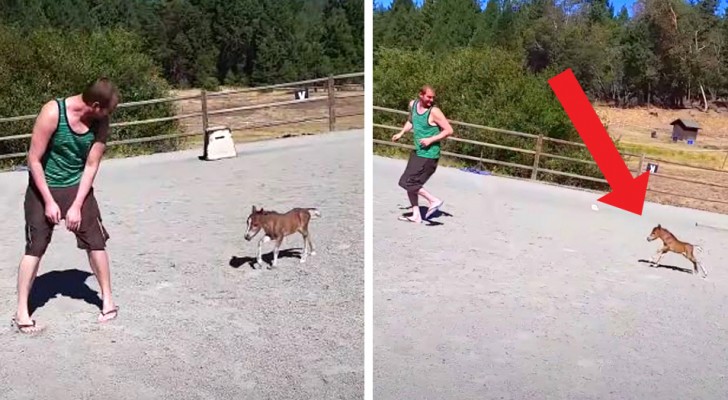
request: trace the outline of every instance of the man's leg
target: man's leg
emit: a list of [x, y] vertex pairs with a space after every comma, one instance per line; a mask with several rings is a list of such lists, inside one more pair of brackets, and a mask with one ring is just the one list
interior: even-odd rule
[[17, 285], [17, 307], [15, 319], [16, 325], [24, 326], [19, 329], [25, 333], [38, 332], [46, 327], [40, 325], [35, 325], [30, 316], [29, 298], [31, 290], [39, 269], [40, 262], [52, 238], [53, 226], [45, 217], [44, 205], [40, 194], [30, 182], [25, 195], [24, 203], [25, 225], [25, 252], [19, 263]]
[[[101, 291], [102, 303], [102, 309], [98, 319], [101, 322], [115, 318], [117, 315], [117, 308], [113, 302], [111, 286], [111, 281], [109, 263], [109, 258], [106, 248], [106, 243], [109, 238], [109, 234], [104, 227], [93, 189], [91, 189], [84, 202], [81, 211], [81, 226], [76, 234], [77, 242], [77, 247], [86, 251], [89, 261], [90, 266], [96, 277]], [[75, 196], [75, 192], [71, 193]]]
[[41, 331], [45, 327], [40, 325], [35, 325], [30, 316], [29, 305], [29, 300], [30, 292], [39, 268], [40, 257], [29, 255], [24, 255], [21, 260], [18, 269], [17, 292], [17, 309], [15, 318], [16, 324], [24, 326], [19, 329], [25, 333], [32, 333]]
[[415, 221], [417, 222], [422, 220], [418, 202], [418, 192], [416, 191], [407, 191], [410, 202], [412, 210], [412, 215], [411, 220]]
[[419, 176], [423, 170], [423, 158], [416, 156], [416, 152], [412, 152], [405, 169], [399, 180], [398, 185], [404, 189], [407, 192], [412, 211], [412, 217], [406, 219], [416, 222], [421, 222], [422, 218], [420, 213], [418, 199], [418, 193], [422, 186], [419, 180]]
[[428, 201], [430, 207], [431, 206], [440, 203], [441, 200], [433, 195], [429, 192], [423, 187], [422, 186], [417, 193]]
[[99, 316], [99, 321], [103, 321], [115, 318], [116, 316], [116, 307], [113, 301], [111, 286], [111, 281], [109, 265], [109, 258], [106, 250], [87, 250], [90, 265], [98, 281], [101, 292], [103, 306], [102, 307], [102, 315]]
[[[443, 205], [443, 201], [433, 195], [422, 187], [418, 190], [418, 194], [425, 198], [428, 202], [428, 210], [425, 216], [425, 218], [429, 219], [431, 215]], [[422, 176], [422, 186], [429, 180], [436, 170], [438, 165], [438, 159], [428, 159], [424, 164]]]

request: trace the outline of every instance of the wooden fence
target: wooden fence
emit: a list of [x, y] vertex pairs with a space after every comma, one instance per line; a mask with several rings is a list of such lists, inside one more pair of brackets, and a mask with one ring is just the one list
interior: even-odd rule
[[[444, 156], [475, 163], [479, 166], [486, 164], [514, 168], [528, 171], [531, 180], [538, 180], [547, 175], [553, 175], [571, 178], [578, 180], [608, 184], [602, 174], [598, 177], [581, 175], [542, 167], [542, 162], [546, 159], [556, 159], [572, 163], [578, 163], [596, 166], [592, 158], [578, 158], [555, 154], [544, 150], [545, 144], [549, 143], [561, 146], [570, 146], [578, 148], [587, 148], [583, 143], [551, 138], [542, 134], [537, 135], [451, 120], [451, 124], [455, 130], [454, 134], [448, 138], [441, 152]], [[650, 164], [659, 166], [657, 172], [651, 173], [647, 196], [648, 200], [666, 204], [685, 206], [711, 211], [728, 213], [728, 171], [687, 164], [651, 157], [646, 154], [637, 154], [619, 151], [634, 176], [647, 170]], [[446, 150], [448, 142], [465, 143], [482, 147], [502, 150], [529, 155], [531, 162], [527, 164], [522, 164], [464, 154]], [[497, 132], [503, 134], [528, 139], [534, 142], [533, 148], [515, 147], [458, 137], [458, 127], [465, 127], [483, 131]], [[408, 149], [415, 148], [412, 145], [392, 142], [388, 137], [381, 139], [375, 134], [373, 140], [375, 145], [390, 146]], [[406, 116], [408, 112], [384, 107], [374, 106], [373, 111]], [[398, 126], [374, 123], [375, 130], [380, 129], [395, 131], [401, 130], [405, 119], [401, 118], [402, 124]], [[577, 184], [561, 184], [561, 186], [581, 187]], [[508, 175], [495, 172], [496, 175]]]
[[[119, 109], [146, 106], [155, 104], [191, 101], [199, 101], [199, 111], [178, 113], [168, 117], [111, 123], [111, 127], [126, 127], [171, 121], [194, 120], [201, 122], [201, 128], [179, 133], [110, 141], [109, 146], [125, 145], [198, 136], [201, 140], [210, 124], [211, 117], [268, 109], [283, 108], [289, 106], [299, 106], [317, 103], [326, 103], [326, 115], [310, 115], [300, 118], [289, 118], [277, 121], [269, 121], [241, 126], [229, 126], [230, 130], [241, 129], [255, 129], [317, 121], [328, 121], [328, 131], [336, 130], [337, 118], [364, 115], [363, 100], [364, 95], [363, 84], [349, 82], [365, 75], [360, 72], [294, 82], [216, 92], [201, 90], [199, 94], [183, 96], [176, 96], [124, 103], [119, 104]], [[246, 105], [214, 110], [210, 110], [208, 106], [213, 99], [225, 98], [252, 92], [262, 93], [291, 88], [310, 90], [307, 98]], [[337, 114], [337, 101], [362, 97], [362, 106], [344, 113]], [[36, 119], [37, 114], [0, 118], [0, 132], [2, 132], [2, 124]], [[12, 140], [26, 140], [28, 145], [31, 133], [0, 136], [0, 143]], [[0, 161], [27, 157], [27, 151], [0, 155]], [[322, 96], [314, 96], [321, 87], [326, 93]], [[339, 80], [345, 81], [340, 85], [335, 84]]]

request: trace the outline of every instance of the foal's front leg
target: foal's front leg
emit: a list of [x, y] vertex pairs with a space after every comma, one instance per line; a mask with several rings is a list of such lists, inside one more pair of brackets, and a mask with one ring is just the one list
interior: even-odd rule
[[282, 235], [281, 237], [277, 239], [275, 244], [274, 251], [274, 257], [272, 265], [272, 267], [276, 267], [280, 248], [283, 240], [283, 239]]
[[303, 252], [301, 256], [300, 263], [304, 263], [306, 262], [309, 250], [308, 245], [307, 234], [306, 234], [302, 232], [301, 233], [303, 240]]
[[267, 242], [270, 241], [270, 237], [266, 235], [265, 235], [259, 240], [258, 245], [258, 250], [257, 257], [256, 257], [258, 265], [263, 268], [262, 251], [262, 244]]
[[664, 246], [660, 248], [652, 259], [652, 262], [655, 266], [660, 264], [659, 263], [659, 262], [664, 255], [665, 253], [669, 251], [669, 247], [665, 246]]
[[263, 266], [262, 255], [262, 245], [266, 237], [267, 236], [263, 236], [258, 242], [258, 248], [256, 258], [258, 266], [261, 267]]

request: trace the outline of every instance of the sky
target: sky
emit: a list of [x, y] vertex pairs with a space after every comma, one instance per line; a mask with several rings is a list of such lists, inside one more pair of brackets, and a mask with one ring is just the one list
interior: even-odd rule
[[[621, 9], [623, 5], [626, 5], [630, 16], [633, 14], [631, 8], [635, 1], [636, 0], [611, 0], [611, 3], [614, 7], [616, 13], [618, 13]], [[718, 13], [723, 15], [725, 9], [728, 5], [728, 0], [720, 0], [720, 4]], [[379, 4], [388, 7], [392, 4], [392, 0], [373, 0], [374, 5]], [[421, 4], [422, 0], [414, 0], [416, 4]], [[480, 0], [485, 4], [487, 2], [484, 0]]]

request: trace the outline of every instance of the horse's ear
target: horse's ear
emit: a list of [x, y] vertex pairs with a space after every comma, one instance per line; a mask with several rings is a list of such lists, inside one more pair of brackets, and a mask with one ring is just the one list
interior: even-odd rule
[[252, 211], [250, 212], [255, 213], [256, 209], [255, 205], [252, 206]]
[[658, 224], [658, 228], [661, 228], [661, 224]]

